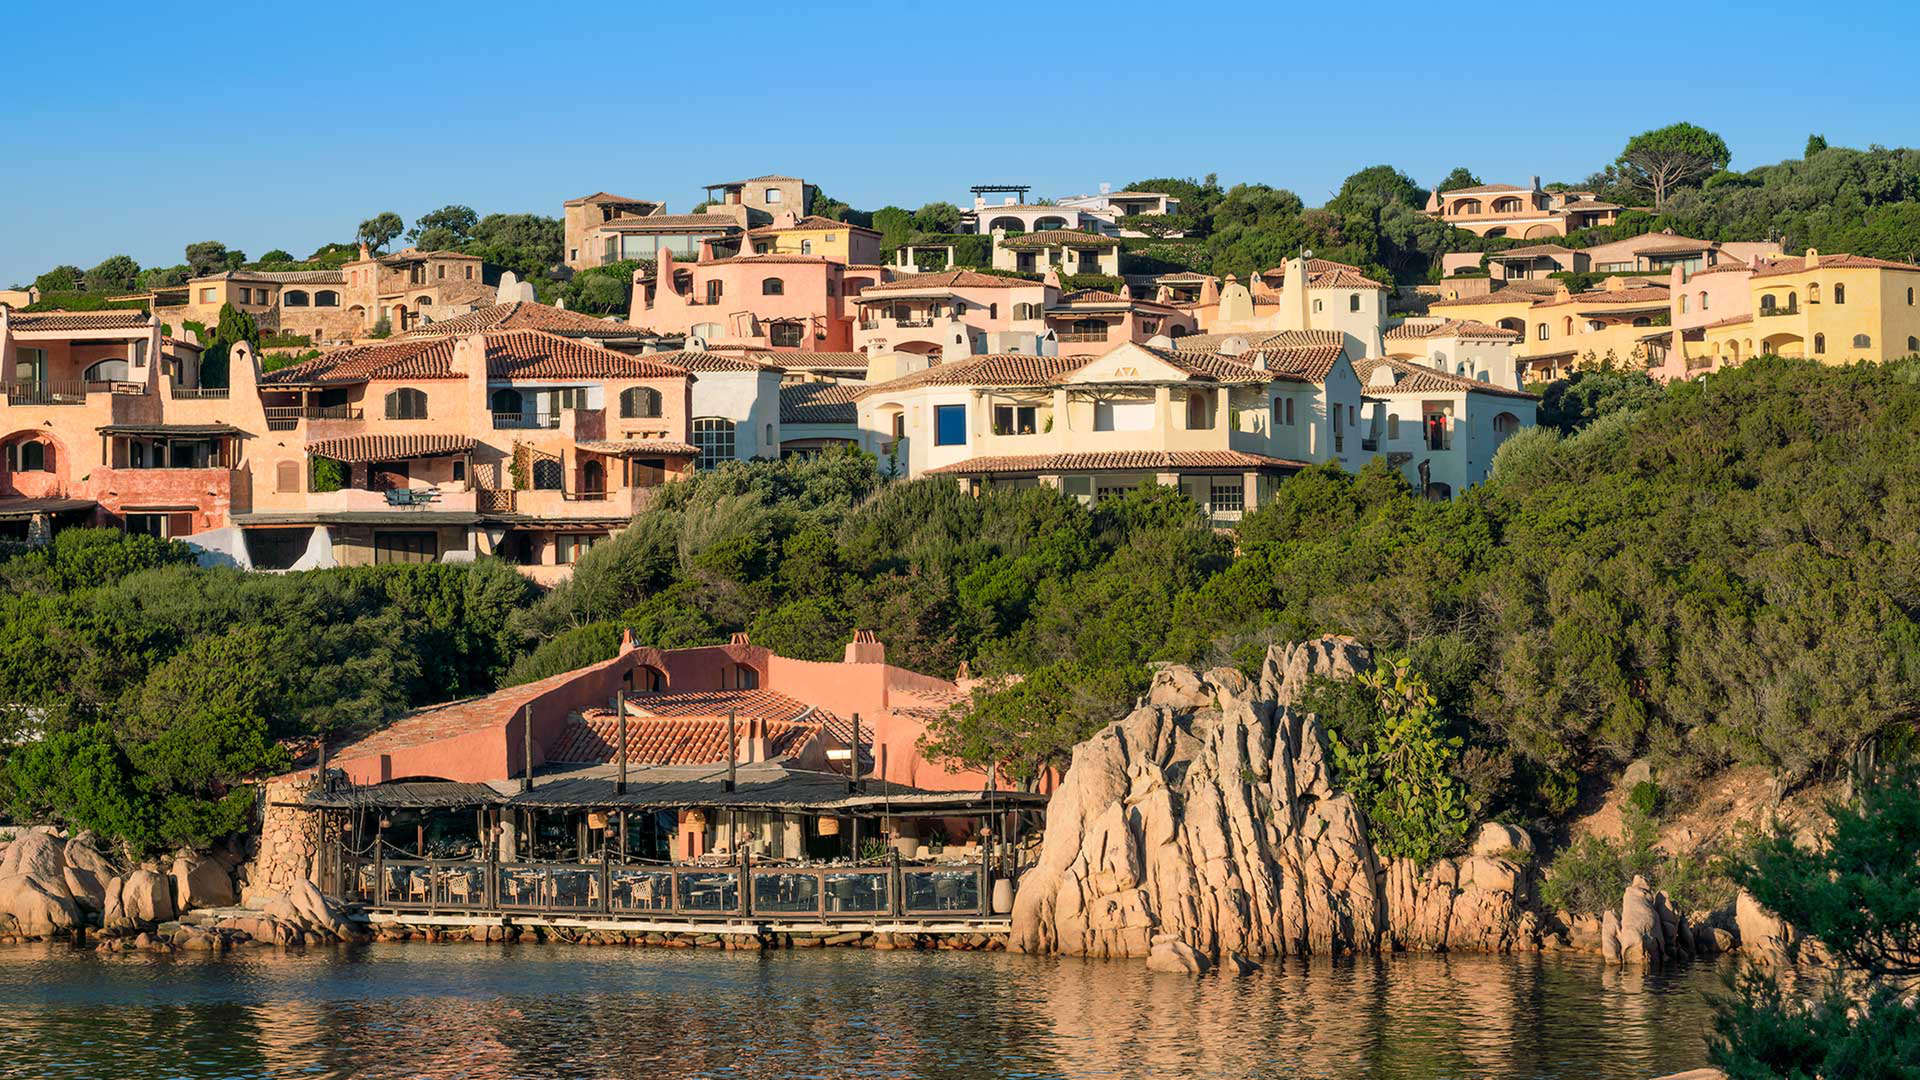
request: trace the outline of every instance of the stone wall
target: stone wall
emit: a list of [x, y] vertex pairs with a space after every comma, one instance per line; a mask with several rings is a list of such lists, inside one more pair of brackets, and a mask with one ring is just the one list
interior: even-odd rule
[[267, 897], [288, 894], [298, 882], [314, 880], [320, 844], [320, 815], [278, 804], [299, 801], [313, 785], [313, 777], [304, 773], [267, 782], [258, 845], [253, 857], [240, 867], [236, 875], [240, 884], [242, 904], [255, 907]]

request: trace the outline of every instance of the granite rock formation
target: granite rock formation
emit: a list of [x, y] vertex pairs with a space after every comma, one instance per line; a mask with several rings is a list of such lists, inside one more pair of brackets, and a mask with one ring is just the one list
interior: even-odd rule
[[1202, 673], [1177, 665], [1160, 671], [1141, 707], [1075, 748], [1071, 765], [1050, 803], [1040, 859], [1019, 883], [1010, 950], [1156, 959], [1161, 969], [1188, 968], [1177, 942], [1213, 966], [1225, 959], [1406, 949], [1492, 951], [1534, 946], [1538, 936], [1523, 916], [1524, 869], [1503, 856], [1531, 845], [1517, 829], [1483, 833], [1472, 855], [1420, 869], [1399, 860], [1382, 867], [1369, 842], [1363, 812], [1334, 782], [1319, 721], [1294, 705], [1309, 678], [1349, 678], [1372, 664], [1368, 651], [1350, 638], [1329, 637], [1269, 650], [1257, 682], [1223, 667]]

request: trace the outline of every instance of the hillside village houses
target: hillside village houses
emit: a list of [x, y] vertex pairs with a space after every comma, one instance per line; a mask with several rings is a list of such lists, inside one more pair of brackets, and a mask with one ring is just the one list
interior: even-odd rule
[[[1423, 314], [1390, 311], [1391, 290], [1354, 267], [1305, 254], [1250, 276], [1129, 272], [1121, 217], [1178, 212], [1175, 198], [1127, 191], [1028, 204], [1026, 188], [982, 186], [962, 227], [991, 237], [991, 266], [918, 271], [910, 251], [882, 252], [877, 231], [807, 213], [813, 184], [773, 175], [715, 185], [699, 214], [669, 214], [663, 201], [597, 193], [564, 203], [567, 267], [636, 259], [629, 314], [601, 318], [533, 302], [529, 286], [490, 278], [480, 259], [457, 252], [362, 253], [337, 269], [219, 273], [144, 295], [152, 311], [28, 312], [0, 303], [0, 537], [43, 537], [56, 527], [91, 522], [192, 541], [208, 558], [264, 569], [501, 556], [540, 582], [559, 581], [591, 546], [624, 526], [662, 485], [724, 463], [858, 445], [899, 476], [944, 476], [968, 487], [1045, 485], [1091, 501], [1150, 479], [1182, 488], [1223, 525], [1260, 506], [1292, 472], [1329, 461], [1354, 470], [1378, 455], [1435, 498], [1482, 481], [1501, 442], [1535, 421], [1529, 384], [1607, 360], [1685, 379], [1770, 351], [1842, 363], [1920, 351], [1920, 266], [1841, 254], [1782, 255], [1774, 242], [1710, 242], [1658, 232], [1588, 247], [1547, 244], [1452, 254]], [[1501, 215], [1543, 215], [1567, 232], [1613, 212], [1576, 194], [1535, 187], [1449, 191], [1435, 212], [1486, 225]], [[213, 324], [225, 303], [252, 314], [266, 332], [310, 335], [320, 355], [268, 371], [251, 343], [235, 347], [216, 386], [187, 322]], [[1567, 273], [1606, 275], [1589, 289], [1570, 288]], [[1098, 275], [1100, 286], [1065, 287], [1074, 275]]]

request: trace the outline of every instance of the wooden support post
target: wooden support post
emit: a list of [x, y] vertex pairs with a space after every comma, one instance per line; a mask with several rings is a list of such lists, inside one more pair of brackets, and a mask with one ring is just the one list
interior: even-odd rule
[[[736, 768], [738, 755], [736, 723], [736, 711], [730, 708], [727, 715], [728, 737], [728, 752], [727, 775], [725, 783], [725, 792], [732, 793], [736, 789]], [[737, 837], [733, 840], [737, 844]]]
[[532, 757], [532, 748], [533, 742], [531, 726], [532, 720], [532, 706], [530, 703], [523, 708], [523, 767], [520, 786], [520, 792], [525, 793], [531, 791]]
[[[620, 691], [615, 694], [615, 717], [618, 735], [618, 774], [615, 786], [615, 795], [624, 795], [627, 789], [628, 771], [628, 750], [627, 727], [624, 709], [626, 697], [626, 691]], [[624, 846], [624, 811], [622, 811], [622, 834]]]
[[327, 778], [328, 762], [328, 752], [326, 740], [323, 735], [318, 741], [317, 746], [316, 780], [318, 790], [324, 793], [332, 790]]

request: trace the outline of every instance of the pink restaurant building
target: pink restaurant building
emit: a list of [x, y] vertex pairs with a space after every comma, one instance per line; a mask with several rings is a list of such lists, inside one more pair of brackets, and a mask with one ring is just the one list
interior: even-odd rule
[[711, 245], [703, 245], [699, 262], [679, 263], [669, 249], [660, 250], [654, 269], [635, 272], [629, 321], [658, 333], [683, 334], [699, 339], [706, 347], [733, 346], [756, 349], [846, 353], [853, 350], [852, 296], [883, 278], [879, 266], [846, 264], [820, 255], [774, 254], [713, 257]]

